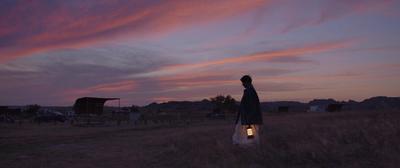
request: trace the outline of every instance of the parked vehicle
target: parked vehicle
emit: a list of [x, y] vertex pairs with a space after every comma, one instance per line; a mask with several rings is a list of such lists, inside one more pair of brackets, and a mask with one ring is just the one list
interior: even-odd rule
[[222, 113], [209, 113], [205, 116], [208, 118], [213, 119], [225, 119], [225, 115]]
[[47, 109], [42, 109], [38, 111], [36, 116], [34, 120], [37, 122], [64, 122], [66, 121], [66, 117], [61, 113], [53, 110]]

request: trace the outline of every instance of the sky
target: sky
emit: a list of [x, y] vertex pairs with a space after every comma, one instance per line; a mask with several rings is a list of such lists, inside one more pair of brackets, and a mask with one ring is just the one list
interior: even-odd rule
[[339, 100], [361, 100], [374, 96], [400, 96], [400, 1], [392, 0], [306, 0], [299, 1], [283, 0], [101, 0], [1, 0], [0, 5], [0, 105], [22, 105], [31, 104], [71, 106], [77, 98], [86, 96], [103, 97], [120, 97], [122, 105], [144, 105], [154, 102], [161, 102], [187, 100], [200, 100], [218, 95], [231, 95], [239, 101], [243, 93], [240, 78], [247, 74], [252, 76], [254, 85], [262, 101], [307, 101], [317, 98], [333, 98]]

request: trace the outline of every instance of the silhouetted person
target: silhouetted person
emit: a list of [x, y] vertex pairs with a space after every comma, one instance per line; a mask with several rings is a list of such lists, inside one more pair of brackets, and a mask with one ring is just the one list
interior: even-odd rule
[[260, 106], [260, 102], [257, 93], [252, 84], [252, 80], [249, 75], [245, 75], [240, 79], [245, 89], [241, 101], [239, 110], [237, 115], [235, 131], [232, 138], [234, 144], [258, 144], [260, 140], [259, 134], [260, 132], [260, 127], [263, 123], [263, 121]]

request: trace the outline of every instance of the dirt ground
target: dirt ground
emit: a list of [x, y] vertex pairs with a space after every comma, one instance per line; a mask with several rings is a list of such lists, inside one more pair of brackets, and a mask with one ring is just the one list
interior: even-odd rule
[[[233, 121], [206, 121], [184, 125], [155, 124], [144, 126], [137, 126], [129, 124], [88, 127], [82, 127], [72, 126], [68, 123], [56, 125], [52, 123], [38, 125], [30, 123], [16, 124], [0, 124], [0, 167], [9, 168], [19, 167], [23, 168], [36, 167], [78, 168], [141, 167], [279, 167], [394, 167], [399, 166], [400, 152], [399, 140], [400, 134], [399, 117], [398, 113], [388, 113], [384, 115], [373, 113], [364, 114], [359, 112], [358, 113], [320, 114], [300, 113], [280, 115], [265, 115], [261, 145], [249, 148], [244, 148], [232, 145], [231, 138], [234, 127]], [[378, 128], [369, 128], [358, 138], [358, 134], [374, 121]], [[382, 140], [374, 136], [386, 136]]]

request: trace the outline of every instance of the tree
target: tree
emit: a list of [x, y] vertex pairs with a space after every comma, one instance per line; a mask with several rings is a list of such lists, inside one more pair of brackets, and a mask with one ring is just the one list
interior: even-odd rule
[[236, 112], [237, 107], [236, 102], [236, 100], [229, 95], [228, 94], [225, 98], [224, 102], [224, 106], [227, 111], [232, 112]]
[[220, 111], [224, 108], [224, 104], [225, 98], [223, 95], [217, 95], [217, 96], [210, 99], [212, 103], [213, 102], [215, 105], [215, 111]]
[[139, 106], [133, 105], [130, 107], [130, 111], [133, 112], [139, 112]]
[[237, 108], [236, 104], [236, 100], [229, 95], [226, 96], [226, 97], [222, 95], [218, 95], [218, 96], [212, 98], [209, 100], [215, 104], [215, 108], [214, 111], [224, 111], [235, 112]]

